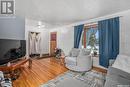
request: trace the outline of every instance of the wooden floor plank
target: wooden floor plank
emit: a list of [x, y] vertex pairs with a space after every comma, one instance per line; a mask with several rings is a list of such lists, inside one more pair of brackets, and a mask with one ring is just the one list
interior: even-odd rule
[[61, 74], [67, 71], [67, 69], [62, 65], [55, 60], [56, 59], [51, 58], [48, 58], [44, 59], [33, 59], [32, 68], [30, 69], [27, 68], [27, 64], [26, 63], [22, 69], [22, 72], [20, 76], [17, 80], [13, 81], [13, 87], [39, 87], [39, 85], [44, 83], [54, 78], [60, 74]]

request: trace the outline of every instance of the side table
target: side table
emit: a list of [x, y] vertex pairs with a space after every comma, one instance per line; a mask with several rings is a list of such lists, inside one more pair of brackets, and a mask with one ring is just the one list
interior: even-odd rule
[[61, 56], [60, 59], [61, 64], [64, 65], [65, 65], [65, 56]]

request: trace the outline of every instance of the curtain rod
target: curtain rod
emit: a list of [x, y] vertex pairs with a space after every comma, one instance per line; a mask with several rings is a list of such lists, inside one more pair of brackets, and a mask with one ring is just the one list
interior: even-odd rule
[[[115, 16], [117, 17], [112, 17], [104, 19], [98, 20], [100, 21], [103, 20], [111, 19], [114, 18], [119, 17], [120, 18], [124, 16]], [[93, 22], [89, 22], [84, 24], [94, 24], [95, 23], [95, 24], [99, 21], [97, 21]]]

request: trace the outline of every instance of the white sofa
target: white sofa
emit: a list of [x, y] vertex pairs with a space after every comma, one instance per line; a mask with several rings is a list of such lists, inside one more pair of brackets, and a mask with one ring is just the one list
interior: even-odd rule
[[126, 72], [130, 73], [130, 56], [124, 55], [120, 55], [122, 54], [118, 55], [113, 65], [112, 66], [112, 67], [117, 68]]
[[72, 48], [72, 49], [69, 54], [69, 55], [65, 57], [65, 66], [69, 69], [74, 71], [78, 71], [82, 72], [83, 71], [87, 71], [91, 69], [92, 67], [92, 59], [90, 53], [91, 52], [85, 49], [80, 49]]
[[122, 55], [118, 55], [113, 65], [108, 68], [108, 70], [106, 78], [105, 86], [103, 87], [119, 87], [117, 86], [122, 87], [130, 87], [130, 56]]

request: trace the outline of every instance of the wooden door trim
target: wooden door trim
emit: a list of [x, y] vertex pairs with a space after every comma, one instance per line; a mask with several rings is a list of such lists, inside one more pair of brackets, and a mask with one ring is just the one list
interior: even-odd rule
[[[54, 48], [57, 48], [57, 32], [50, 32], [50, 51], [50, 55], [52, 55], [52, 53], [54, 50], [52, 52], [52, 47], [53, 49], [52, 44], [56, 47]], [[52, 40], [52, 36], [51, 35], [54, 34], [56, 35], [55, 39]]]

